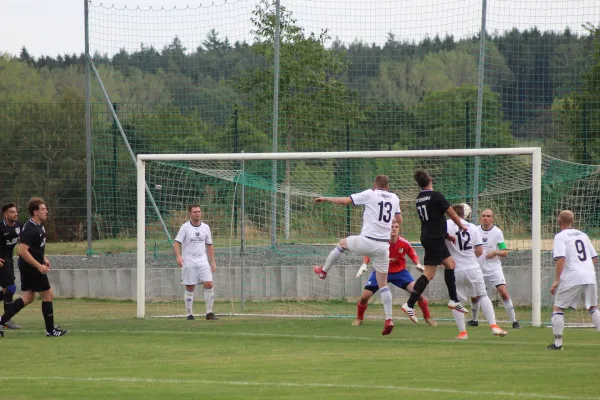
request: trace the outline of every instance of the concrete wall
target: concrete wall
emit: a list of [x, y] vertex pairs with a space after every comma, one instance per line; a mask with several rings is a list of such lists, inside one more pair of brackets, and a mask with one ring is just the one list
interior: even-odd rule
[[[310, 266], [250, 266], [245, 268], [242, 275], [242, 269], [237, 266], [220, 265], [214, 277], [215, 286], [220, 299], [240, 297], [243, 282], [245, 299], [301, 299], [354, 298], [359, 296], [368, 275], [366, 273], [358, 280], [355, 275], [360, 263], [355, 260], [345, 260], [353, 262], [332, 269], [325, 281], [319, 280]], [[131, 267], [134, 263], [134, 255], [128, 255], [124, 258], [112, 257], [100, 257], [89, 259], [78, 257], [52, 257], [53, 268], [49, 274], [50, 281], [57, 297], [130, 299], [136, 300], [136, 269]], [[163, 265], [152, 260], [148, 260], [146, 279], [147, 294], [155, 299], [181, 298], [183, 290], [180, 280], [180, 269]], [[509, 290], [515, 304], [529, 305], [531, 300], [531, 285], [530, 266], [506, 266], [504, 270]], [[448, 298], [441, 269], [430, 284], [426, 294], [431, 300], [443, 301]], [[542, 292], [543, 304], [547, 305], [551, 303], [551, 297], [548, 291], [553, 278], [554, 271], [548, 268], [542, 270]], [[398, 302], [407, 298], [406, 292], [394, 288], [393, 294]], [[411, 272], [415, 278], [421, 275], [412, 266]], [[491, 297], [495, 299], [494, 288], [488, 288]], [[16, 274], [19, 282], [19, 274], [17, 269]]]

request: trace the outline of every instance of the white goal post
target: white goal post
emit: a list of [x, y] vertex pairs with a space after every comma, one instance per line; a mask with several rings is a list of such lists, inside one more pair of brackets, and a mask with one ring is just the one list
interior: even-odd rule
[[[542, 157], [541, 148], [537, 147], [522, 148], [464, 149], [438, 150], [375, 151], [357, 152], [312, 152], [290, 153], [248, 153], [184, 154], [138, 154], [137, 159], [137, 280], [136, 286], [137, 318], [144, 318], [146, 314], [146, 270], [146, 197], [150, 192], [146, 180], [146, 163], [152, 161], [166, 162], [173, 161], [246, 161], [258, 160], [263, 161], [350, 159], [367, 159], [414, 158], [500, 156], [531, 156], [531, 186], [531, 255], [531, 291], [532, 325], [537, 327], [541, 326], [541, 191]], [[151, 203], [155, 201], [150, 197]]]

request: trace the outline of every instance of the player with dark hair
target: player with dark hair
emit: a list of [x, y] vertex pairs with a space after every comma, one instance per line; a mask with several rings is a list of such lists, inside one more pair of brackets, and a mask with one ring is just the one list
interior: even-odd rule
[[[16, 291], [14, 266], [13, 257], [14, 249], [18, 242], [20, 233], [23, 225], [18, 221], [18, 212], [15, 203], [7, 203], [2, 206], [2, 210], [3, 219], [0, 223], [0, 285], [1, 289], [0, 294], [0, 298], [4, 303], [4, 312], [8, 311], [13, 302], [13, 297]], [[22, 328], [11, 320], [7, 320], [5, 324], [6, 328], [13, 329], [18, 329]]]
[[465, 313], [469, 311], [458, 301], [454, 270], [456, 265], [446, 245], [445, 240], [456, 241], [456, 236], [447, 233], [446, 213], [462, 232], [467, 230], [460, 218], [452, 208], [449, 203], [441, 193], [433, 190], [433, 180], [425, 170], [416, 170], [414, 178], [421, 190], [416, 199], [416, 207], [421, 223], [421, 243], [425, 251], [424, 260], [425, 271], [417, 280], [407, 303], [403, 304], [402, 309], [414, 323], [419, 322], [413, 308], [430, 281], [434, 278], [438, 265], [442, 264], [445, 268], [444, 276], [450, 299], [448, 307], [459, 312]]
[[21, 277], [21, 298], [15, 300], [8, 310], [0, 318], [0, 336], [4, 336], [5, 323], [9, 320], [26, 306], [34, 301], [36, 292], [42, 296], [42, 312], [48, 337], [58, 337], [66, 335], [69, 331], [60, 329], [54, 325], [53, 300], [53, 293], [47, 275], [51, 268], [50, 260], [45, 256], [46, 234], [43, 224], [48, 218], [48, 210], [43, 199], [39, 198], [32, 198], [28, 204], [30, 219], [23, 227], [20, 238], [19, 255], [18, 265]]

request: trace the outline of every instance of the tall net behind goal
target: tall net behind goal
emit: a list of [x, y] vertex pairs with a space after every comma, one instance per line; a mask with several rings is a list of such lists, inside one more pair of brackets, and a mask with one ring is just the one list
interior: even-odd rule
[[[323, 281], [312, 272], [312, 267], [322, 263], [340, 238], [361, 232], [362, 208], [313, 203], [317, 196], [346, 196], [372, 187], [375, 174], [387, 174], [390, 179], [390, 189], [399, 195], [404, 217], [401, 234], [414, 245], [422, 259], [423, 253], [419, 243], [420, 224], [414, 206], [414, 199], [419, 191], [412, 178], [415, 169], [426, 168], [433, 177], [436, 189], [442, 191], [452, 203], [470, 202], [474, 172], [474, 157], [438, 157], [378, 158], [373, 155], [386, 153], [375, 152], [364, 158], [348, 159], [335, 158], [278, 160], [279, 179], [276, 186], [271, 185], [271, 160], [236, 161], [233, 154], [228, 161], [149, 160], [145, 162], [145, 181], [157, 207], [147, 200], [145, 212], [145, 313], [150, 316], [184, 315], [183, 290], [171, 246], [180, 225], [188, 220], [187, 206], [196, 202], [202, 205], [203, 221], [211, 227], [217, 255], [217, 270], [214, 281], [219, 301], [216, 307], [218, 313], [294, 316], [353, 317], [356, 303], [371, 270], [360, 278], [354, 277], [362, 261], [361, 257], [346, 253]], [[512, 288], [514, 302], [527, 308], [522, 319], [531, 322], [532, 288], [532, 251], [533, 207], [532, 155], [480, 156], [480, 208], [493, 208], [498, 216], [496, 221], [504, 231], [512, 254], [504, 272]], [[425, 293], [433, 304], [442, 304], [448, 298], [442, 274], [438, 274]], [[407, 293], [395, 287], [392, 291], [396, 305], [407, 300]], [[382, 316], [382, 310], [375, 295], [368, 316]], [[443, 307], [433, 307], [437, 318], [451, 318], [451, 314]], [[272, 194], [276, 197], [276, 233], [272, 232], [273, 211]], [[411, 261], [407, 259], [410, 272], [418, 276]], [[204, 313], [204, 306], [198, 303], [194, 312]], [[171, 237], [167, 239], [158, 213]]]

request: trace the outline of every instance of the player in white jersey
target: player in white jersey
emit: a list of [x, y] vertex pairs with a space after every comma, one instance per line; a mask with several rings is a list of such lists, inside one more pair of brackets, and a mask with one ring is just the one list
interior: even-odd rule
[[[508, 250], [504, 240], [503, 232], [494, 224], [494, 215], [491, 209], [485, 209], [480, 216], [480, 224], [477, 228], [483, 240], [483, 256], [479, 258], [479, 263], [482, 270], [485, 282], [490, 285], [495, 287], [503, 301], [503, 305], [514, 329], [520, 329], [520, 325], [517, 320], [513, 304], [507, 288], [505, 279], [502, 268], [501, 258], [508, 257]], [[472, 299], [472, 303], [473, 319], [467, 323], [468, 326], [478, 326], [478, 304], [476, 300]]]
[[323, 266], [315, 266], [313, 270], [321, 279], [325, 279], [329, 270], [339, 259], [345, 250], [349, 250], [357, 255], [369, 257], [376, 272], [376, 278], [381, 300], [383, 304], [386, 318], [382, 335], [389, 335], [393, 329], [392, 310], [392, 296], [387, 284], [389, 261], [389, 240], [391, 233], [392, 221], [400, 224], [402, 220], [399, 199], [396, 194], [389, 192], [389, 181], [386, 175], [378, 175], [375, 180], [373, 189], [369, 189], [352, 195], [348, 197], [319, 197], [314, 202], [330, 202], [341, 205], [364, 205], [363, 223], [360, 235], [350, 236], [339, 241], [338, 245], [329, 255]]
[[[213, 288], [213, 279], [212, 275], [216, 270], [216, 263], [214, 253], [214, 249], [210, 227], [206, 224], [201, 222], [201, 209], [199, 205], [195, 204], [189, 206], [188, 209], [190, 220], [181, 226], [175, 239], [174, 250], [179, 267], [182, 269], [182, 276], [181, 281], [185, 288], [184, 300], [188, 320], [194, 320], [192, 309], [194, 292], [196, 284], [202, 284], [204, 289], [204, 297], [206, 309], [206, 320], [218, 320], [212, 310], [215, 296]], [[183, 245], [183, 253], [181, 248]]]
[[570, 210], [564, 210], [559, 213], [558, 221], [561, 231], [554, 237], [553, 257], [556, 263], [556, 272], [555, 279], [551, 287], [551, 292], [555, 297], [553, 308], [552, 323], [554, 342], [547, 347], [548, 350], [562, 350], [563, 344], [564, 317], [563, 313], [565, 309], [570, 307], [576, 310], [582, 296], [596, 328], [600, 333], [600, 312], [598, 308], [598, 296], [595, 269], [598, 259], [597, 253], [589, 238], [585, 233], [573, 228], [574, 216]]
[[[465, 301], [470, 298], [475, 299], [481, 304], [483, 312], [490, 326], [493, 335], [504, 337], [507, 333], [496, 324], [495, 314], [491, 301], [488, 297], [482, 273], [478, 261], [483, 252], [483, 243], [478, 230], [475, 225], [464, 220], [464, 209], [462, 205], [453, 205], [453, 209], [460, 218], [463, 225], [468, 226], [468, 230], [461, 230], [453, 220], [447, 220], [447, 231], [449, 235], [446, 245], [455, 262], [455, 270], [457, 294], [460, 301]], [[464, 313], [453, 310], [454, 317], [460, 333], [455, 339], [464, 340], [468, 339], [465, 322]]]

